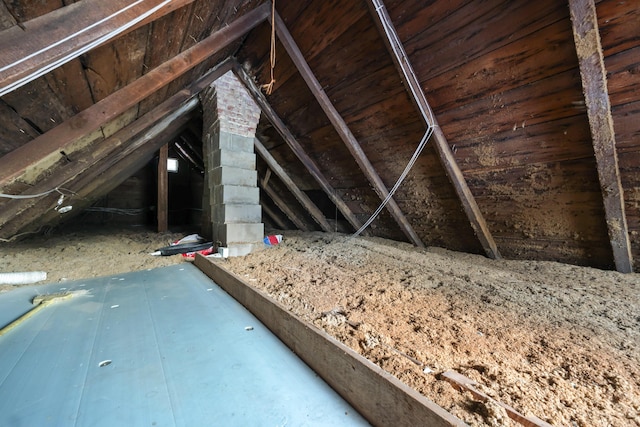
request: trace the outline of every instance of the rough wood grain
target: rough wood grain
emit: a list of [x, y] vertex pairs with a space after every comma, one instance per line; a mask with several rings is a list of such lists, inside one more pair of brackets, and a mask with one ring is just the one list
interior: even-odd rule
[[325, 217], [319, 209], [306, 194], [302, 192], [289, 175], [280, 165], [259, 140], [256, 137], [255, 142], [256, 152], [262, 157], [269, 167], [281, 180], [301, 204], [321, 227], [326, 232], [331, 232], [332, 230], [330, 225], [327, 221]]
[[306, 223], [291, 207], [288, 203], [275, 192], [269, 184], [268, 179], [259, 180], [260, 187], [268, 196], [274, 203], [294, 224], [299, 230], [306, 231], [310, 231], [309, 227], [307, 227]]
[[617, 271], [628, 273], [634, 271], [624, 202], [624, 192], [622, 188], [615, 141], [615, 135], [607, 87], [606, 74], [594, 0], [569, 0], [575, 42], [579, 63], [585, 100], [587, 109], [602, 192], [607, 225]]
[[458, 196], [472, 228], [484, 249], [487, 256], [494, 259], [500, 259], [500, 254], [482, 213], [456, 161], [447, 139], [439, 126], [411, 64], [392, 22], [381, 0], [372, 0], [368, 4], [382, 37], [389, 49], [395, 64], [411, 97], [427, 127], [433, 130], [432, 138], [443, 166]]
[[472, 380], [454, 371], [448, 371], [442, 374], [442, 378], [451, 383], [454, 387], [460, 391], [469, 391], [474, 397], [474, 398], [483, 402], [489, 401], [493, 401], [506, 410], [508, 416], [522, 425], [526, 427], [552, 427], [550, 424], [534, 416], [525, 416], [517, 411], [512, 407], [501, 402], [496, 401], [476, 388], [477, 384]]
[[[333, 105], [314, 75], [281, 18], [276, 13], [276, 33], [302, 76], [338, 133], [382, 201], [390, 194], [386, 186], [371, 164], [361, 147], [338, 112]], [[424, 244], [415, 232], [395, 201], [391, 197], [386, 206], [402, 231], [411, 242], [420, 247], [424, 247]]]
[[2, 173], [0, 180], [0, 188], [4, 187], [36, 165], [44, 158], [62, 150], [68, 145], [112, 119], [133, 106], [157, 90], [206, 59], [263, 21], [269, 12], [268, 5], [259, 7], [188, 50], [176, 56], [133, 82], [125, 88], [111, 95], [53, 129], [45, 136], [40, 137], [0, 158], [0, 169]]
[[[64, 7], [24, 23], [25, 30], [16, 26], [0, 32], [0, 50], [4, 53], [0, 59], [0, 95], [5, 93], [31, 81], [39, 75], [52, 70], [98, 45], [143, 25], [176, 9], [194, 0], [181, 0], [177, 1], [153, 0], [142, 2], [134, 2], [130, 0], [116, 0], [107, 2], [96, 0], [87, 0]], [[134, 24], [145, 15], [149, 15], [146, 19]], [[85, 31], [90, 27], [92, 31]]]
[[168, 159], [168, 144], [165, 144], [160, 148], [158, 157], [157, 178], [157, 230], [159, 233], [168, 231], [168, 200], [169, 196], [167, 163]]
[[[121, 129], [107, 139], [102, 138], [102, 132], [98, 131], [84, 138], [86, 146], [78, 150], [69, 153], [72, 158], [72, 162], [63, 162], [59, 164], [55, 172], [28, 189], [29, 194], [44, 192], [56, 187], [73, 188], [84, 188], [92, 184], [86, 180], [88, 176], [96, 176], [105, 172], [107, 168], [117, 168], [117, 164], [120, 160], [123, 152], [134, 151], [142, 146], [142, 142], [155, 143], [149, 139], [140, 139], [140, 135], [146, 133], [153, 136], [154, 132], [147, 131], [153, 128], [154, 124], [160, 123], [175, 110], [179, 110], [194, 96], [216, 79], [228, 71], [231, 66], [229, 62], [225, 62], [197, 81], [188, 88], [176, 94], [128, 126]], [[12, 200], [0, 206], [0, 225], [10, 221], [14, 224], [11, 229], [7, 228], [7, 233], [14, 231], [18, 227], [24, 227], [46, 212], [51, 208], [51, 198], [33, 199]], [[190, 111], [194, 109], [196, 105], [192, 105]]]
[[261, 109], [261, 110], [277, 130], [290, 148], [304, 165], [321, 187], [326, 194], [354, 228], [355, 231], [363, 224], [354, 216], [350, 209], [341, 198], [337, 196], [336, 192], [314, 161], [310, 158], [287, 127], [267, 101], [265, 97], [260, 91], [257, 86], [240, 65], [236, 64], [234, 71]]

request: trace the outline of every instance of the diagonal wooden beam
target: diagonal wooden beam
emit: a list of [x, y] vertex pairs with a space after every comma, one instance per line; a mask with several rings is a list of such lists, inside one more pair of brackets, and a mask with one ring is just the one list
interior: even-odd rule
[[[370, 183], [382, 201], [390, 194], [384, 183], [366, 156], [359, 143], [326, 94], [304, 58], [301, 52], [280, 16], [275, 12], [275, 19], [276, 32], [280, 41], [287, 51], [290, 57], [316, 99]], [[420, 247], [424, 247], [423, 243], [392, 197], [387, 204], [387, 208], [407, 238], [414, 244]]]
[[389, 51], [404, 84], [412, 100], [420, 112], [425, 124], [433, 127], [433, 139], [441, 162], [449, 179], [453, 186], [466, 214], [471, 226], [479, 240], [487, 256], [494, 259], [501, 258], [497, 246], [473, 195], [469, 188], [450, 148], [448, 141], [438, 124], [410, 62], [401, 43], [394, 26], [382, 0], [371, 0], [367, 2], [380, 33]]
[[195, 0], [84, 0], [59, 9], [24, 23], [21, 27], [17, 25], [0, 32], [0, 96], [5, 94], [64, 64], [94, 48], [142, 26], [194, 1]]
[[[40, 225], [50, 225], [55, 224], [76, 214], [102, 196], [106, 195], [152, 159], [158, 150], [173, 139], [197, 113], [198, 99], [191, 98], [177, 107], [172, 112], [155, 123], [147, 129], [129, 140], [119, 149], [108, 156], [103, 157], [91, 167], [86, 169], [71, 182], [65, 185], [66, 189], [76, 194], [67, 199], [66, 203], [73, 206], [71, 213], [62, 215], [52, 209], [55, 205], [56, 194], [53, 198], [44, 198], [40, 201], [39, 208], [46, 206], [36, 217]], [[20, 215], [2, 225], [2, 236], [12, 236], [32, 226], [34, 215]]]
[[606, 78], [606, 74], [594, 0], [569, 0], [571, 18], [583, 89], [603, 199], [607, 226], [617, 272], [629, 273], [633, 271], [631, 248], [625, 212], [623, 191], [617, 157], [615, 135]]
[[264, 20], [269, 15], [270, 6], [266, 3], [241, 17], [219, 31], [142, 76], [124, 88], [107, 97], [44, 134], [0, 158], [0, 189], [16, 180], [20, 176], [37, 166], [41, 168], [43, 159], [58, 158], [58, 153], [78, 140], [129, 109], [159, 89], [177, 78], [241, 37]]
[[236, 62], [234, 65], [234, 72], [245, 86], [272, 125], [273, 125], [292, 151], [299, 159], [329, 198], [352, 226], [356, 231], [360, 228], [362, 224], [356, 217], [346, 203], [342, 200], [314, 161], [308, 156], [303, 148], [266, 99], [256, 84], [241, 66]]
[[255, 146], [258, 153], [269, 167], [280, 179], [312, 217], [321, 227], [326, 232], [331, 232], [332, 230], [330, 225], [324, 215], [311, 199], [298, 187], [289, 175], [280, 165], [263, 144], [255, 137], [254, 142]]
[[289, 228], [288, 227], [285, 222], [278, 213], [277, 213], [263, 202], [261, 205], [263, 212], [267, 214], [272, 220], [281, 230], [285, 230]]
[[309, 228], [303, 219], [299, 217], [295, 211], [290, 207], [290, 205], [283, 200], [268, 183], [268, 178], [269, 174], [263, 180], [259, 180], [259, 184], [262, 189], [271, 199], [278, 208], [294, 223], [296, 227], [302, 231], [310, 231]]
[[[110, 156], [121, 147], [127, 145], [140, 134], [149, 130], [154, 124], [162, 121], [174, 111], [179, 110], [203, 89], [232, 68], [229, 60], [214, 68], [189, 87], [177, 93], [163, 102], [155, 108], [129, 125], [123, 128], [105, 140], [94, 142], [89, 137], [89, 143], [83, 148], [75, 152], [68, 152], [73, 160], [58, 168], [45, 179], [40, 181], [29, 189], [29, 194], [36, 194], [43, 193], [53, 188], [66, 187], [80, 175], [97, 164], [104, 158]], [[30, 198], [8, 201], [0, 206], [0, 228], [6, 222], [17, 216], [26, 214], [30, 217], [35, 218], [50, 208], [50, 204], [45, 200]], [[184, 114], [190, 113], [197, 107], [197, 102], [189, 104], [190, 108]]]

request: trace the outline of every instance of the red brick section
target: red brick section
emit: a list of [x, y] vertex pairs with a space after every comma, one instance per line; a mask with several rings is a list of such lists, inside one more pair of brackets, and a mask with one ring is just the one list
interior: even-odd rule
[[220, 123], [220, 131], [243, 136], [250, 137], [255, 136], [256, 129], [260, 115], [260, 109], [255, 103], [242, 84], [230, 70], [213, 84], [216, 90], [217, 112]]

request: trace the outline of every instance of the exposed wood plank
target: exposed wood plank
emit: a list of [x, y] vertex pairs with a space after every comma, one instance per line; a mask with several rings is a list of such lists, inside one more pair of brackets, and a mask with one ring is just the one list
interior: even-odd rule
[[286, 201], [285, 201], [270, 187], [268, 183], [268, 179], [263, 180], [259, 180], [259, 184], [261, 188], [271, 199], [274, 203], [295, 225], [299, 229], [303, 231], [310, 231], [309, 227], [307, 226], [305, 221], [297, 215], [297, 214]]
[[169, 195], [168, 182], [168, 171], [167, 167], [168, 155], [168, 144], [165, 144], [160, 148], [158, 157], [157, 178], [157, 232], [166, 232], [168, 229], [168, 199]]
[[376, 365], [327, 334], [289, 312], [284, 306], [238, 278], [218, 264], [198, 255], [194, 264], [251, 312], [312, 368], [335, 390], [372, 424], [378, 426], [412, 426], [422, 425], [434, 427], [455, 426], [466, 426], [463, 422]]
[[439, 125], [429, 105], [423, 90], [415, 74], [384, 5], [382, 0], [371, 0], [368, 4], [382, 38], [390, 50], [391, 55], [404, 83], [424, 121], [426, 126], [433, 128], [433, 139], [442, 164], [458, 196], [469, 221], [486, 253], [490, 258], [499, 259], [500, 254], [482, 213], [462, 174], [447, 140]]
[[301, 204], [321, 227], [326, 232], [332, 232], [331, 227], [323, 214], [320, 210], [303, 191], [302, 192], [285, 170], [280, 165], [274, 157], [269, 152], [257, 138], [254, 140], [255, 144], [256, 150], [270, 168], [294, 195]]
[[[382, 201], [390, 194], [384, 183], [367, 158], [359, 143], [353, 135], [339, 113], [335, 108], [314, 75], [285, 25], [280, 16], [276, 13], [275, 23], [278, 36], [297, 68], [338, 133]], [[403, 232], [411, 242], [418, 246], [424, 247], [423, 243], [415, 232], [395, 201], [391, 198], [387, 204], [387, 208]]]
[[165, 0], [115, 0], [106, 2], [99, 0], [86, 0], [53, 11], [45, 15], [24, 23], [25, 30], [15, 26], [0, 33], [0, 50], [3, 54], [0, 58], [0, 96], [15, 89], [102, 44], [124, 33], [140, 27], [194, 0], [169, 1]]
[[608, 93], [605, 68], [594, 0], [570, 0], [569, 3], [574, 36], [579, 63], [585, 100], [588, 114], [604, 205], [607, 224], [616, 268], [619, 272], [628, 273], [633, 271], [633, 266], [627, 222], [625, 213], [624, 198], [616, 149], [615, 136]]
[[501, 402], [495, 400], [476, 388], [477, 384], [472, 380], [454, 371], [447, 371], [441, 375], [447, 381], [451, 383], [454, 387], [460, 391], [469, 391], [474, 397], [474, 398], [483, 402], [490, 401], [494, 402], [501, 407], [505, 409], [507, 414], [510, 418], [527, 427], [552, 427], [550, 424], [534, 416], [524, 416], [512, 407]]
[[234, 65], [234, 71], [261, 109], [261, 110], [283, 138], [289, 147], [303, 164], [318, 183], [325, 193], [356, 231], [362, 225], [342, 199], [338, 197], [336, 192], [314, 161], [307, 155], [305, 151], [275, 111], [268, 102], [256, 84], [239, 64]]
[[[184, 105], [189, 105], [190, 99], [230, 69], [231, 64], [227, 61], [211, 71], [188, 88], [183, 90], [159, 105], [153, 110], [105, 140], [99, 139], [100, 131], [96, 137], [86, 138], [87, 146], [77, 151], [68, 153], [73, 157], [73, 161], [57, 169], [45, 179], [28, 189], [28, 194], [37, 194], [58, 187], [70, 187], [78, 185], [75, 181], [88, 173], [98, 174], [103, 172], [100, 165], [116, 166], [105, 162], [104, 158], [114, 158], [123, 149], [128, 150], [132, 147], [139, 148], [140, 144], [139, 135], [146, 134], [154, 136], [154, 125], [159, 125], [175, 111], [182, 111]], [[4, 224], [9, 221], [19, 219], [21, 226], [38, 217], [51, 208], [51, 199], [22, 199], [3, 204], [0, 210], [0, 224]], [[184, 114], [190, 114], [197, 104], [192, 102], [188, 110], [184, 110]]]
[[42, 209], [42, 214], [37, 218], [38, 223], [33, 225], [33, 218], [29, 215], [20, 215], [2, 225], [1, 234], [11, 236], [24, 231], [36, 229], [43, 225], [50, 226], [69, 219], [100, 198], [106, 195], [151, 160], [161, 146], [166, 144], [182, 130], [187, 122], [193, 118], [193, 109], [198, 103], [192, 99], [169, 116], [157, 123], [146, 132], [131, 140], [128, 144], [109, 156], [103, 158], [91, 168], [87, 169], [65, 188], [76, 193], [66, 200], [75, 207], [69, 214], [61, 215], [52, 209], [55, 205], [56, 197], [46, 197], [41, 199], [38, 209]]
[[285, 223], [285, 222], [278, 213], [277, 213], [262, 201], [261, 205], [263, 212], [267, 214], [272, 220], [280, 229], [285, 230], [289, 228]]
[[40, 137], [0, 158], [0, 188], [5, 186], [27, 171], [44, 158], [65, 149], [65, 147], [119, 115], [176, 78], [203, 61], [241, 36], [264, 20], [269, 13], [269, 5], [265, 3], [191, 48], [159, 66], [121, 90], [111, 95], [53, 129], [45, 136]]

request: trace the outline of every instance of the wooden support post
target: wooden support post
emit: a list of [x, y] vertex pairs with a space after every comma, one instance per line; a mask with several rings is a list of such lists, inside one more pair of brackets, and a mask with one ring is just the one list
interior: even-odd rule
[[124, 88], [98, 102], [45, 134], [10, 152], [0, 158], [0, 189], [11, 183], [43, 159], [53, 156], [66, 149], [81, 138], [131, 108], [145, 98], [218, 52], [265, 20], [270, 12], [270, 5], [265, 3], [215, 33], [202, 41], [145, 74]]
[[[109, 193], [135, 172], [148, 163], [159, 149], [176, 137], [193, 117], [197, 101], [193, 99], [151, 127], [145, 132], [128, 142], [126, 147], [111, 156], [101, 159], [97, 164], [83, 172], [80, 176], [66, 187], [75, 193], [69, 200], [75, 206], [70, 215], [76, 214], [99, 198]], [[66, 219], [69, 214], [63, 216], [50, 209], [40, 217], [40, 223], [51, 225]], [[22, 231], [21, 228], [13, 232]], [[18, 218], [24, 218], [24, 214]]]
[[[413, 102], [420, 112], [426, 125], [434, 127], [433, 139], [435, 143], [435, 147], [447, 175], [455, 190], [469, 221], [487, 256], [494, 259], [500, 259], [501, 257], [496, 244], [489, 230], [485, 220], [466, 182], [451, 150], [448, 142], [440, 127], [429, 105], [423, 90], [413, 71], [411, 64], [400, 41], [394, 26], [382, 0], [369, 0], [368, 4], [383, 40], [389, 51], [404, 84]], [[427, 117], [431, 118], [432, 123], [428, 122]]]
[[167, 168], [168, 156], [168, 144], [166, 144], [161, 147], [159, 151], [157, 173], [157, 232], [166, 232], [168, 229], [168, 172]]
[[240, 303], [242, 304], [361, 414], [374, 425], [404, 427], [422, 426], [439, 427], [462, 427], [466, 424], [389, 373], [321, 330], [297, 317], [275, 300], [249, 285], [220, 265], [198, 254], [195, 260], [195, 265]]
[[[229, 71], [231, 63], [225, 62], [212, 70], [188, 88], [177, 93], [137, 120], [108, 138], [100, 142], [94, 143], [85, 149], [83, 154], [72, 154], [74, 161], [59, 169], [45, 179], [40, 181], [28, 191], [32, 194], [38, 194], [57, 187], [63, 186], [69, 188], [74, 187], [76, 179], [87, 171], [96, 172], [100, 171], [99, 165], [104, 158], [112, 158], [123, 146], [126, 150], [143, 148], [146, 144], [155, 144], [154, 138], [158, 138], [158, 133], [169, 127], [167, 120], [182, 121], [184, 117], [189, 117], [198, 104], [194, 96], [218, 77]], [[0, 236], [15, 234], [7, 224], [19, 222], [21, 227], [26, 226], [29, 220], [39, 217], [51, 208], [51, 201], [46, 198], [42, 199], [14, 199], [0, 207]]]
[[244, 84], [269, 121], [276, 129], [292, 151], [299, 159], [329, 198], [352, 226], [356, 231], [360, 228], [362, 224], [355, 216], [345, 202], [341, 199], [317, 165], [306, 153], [304, 149], [299, 143], [275, 111], [268, 102], [255, 83], [241, 66], [237, 62], [234, 66], [234, 72]]
[[266, 180], [260, 181], [260, 186], [265, 193], [269, 196], [280, 210], [285, 213], [290, 220], [302, 231], [310, 231], [306, 224], [284, 200], [268, 185], [268, 182], [265, 183]]
[[288, 174], [280, 165], [275, 158], [271, 155], [266, 147], [256, 138], [254, 141], [256, 150], [270, 168], [280, 179], [287, 187], [301, 204], [321, 227], [326, 232], [332, 232], [331, 227], [323, 214], [320, 210], [302, 190], [296, 185]]
[[[343, 141], [379, 197], [383, 201], [389, 194], [384, 183], [366, 156], [360, 145], [337, 110], [333, 105], [307, 63], [280, 16], [276, 12], [275, 21], [277, 35], [301, 75], [321, 107], [331, 122], [340, 137]], [[387, 204], [387, 208], [407, 238], [414, 244], [420, 247], [425, 246], [406, 218], [395, 201], [392, 197]]]
[[[74, 3], [24, 23], [7, 29], [0, 33], [0, 51], [4, 53], [0, 59], [0, 97], [95, 48], [195, 1], [193, 0], [151, 0], [134, 3], [130, 0], [86, 0], [81, 2]], [[88, 25], [92, 25], [91, 31], [86, 31]]]
[[571, 18], [583, 89], [601, 188], [607, 226], [617, 272], [629, 273], [633, 271], [632, 255], [624, 204], [624, 198], [617, 158], [615, 135], [606, 78], [606, 74], [594, 0], [569, 0]]

